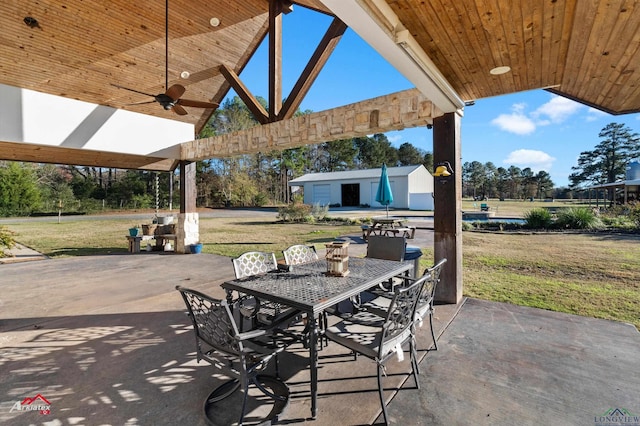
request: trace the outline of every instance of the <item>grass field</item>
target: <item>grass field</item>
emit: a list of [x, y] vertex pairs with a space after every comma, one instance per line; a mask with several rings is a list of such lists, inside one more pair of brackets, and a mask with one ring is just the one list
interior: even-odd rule
[[[640, 234], [573, 233], [496, 233], [464, 232], [463, 237], [463, 262], [464, 294], [473, 297], [631, 323], [640, 329]], [[359, 233], [359, 226], [293, 224], [282, 224], [271, 221], [231, 218], [204, 219], [200, 221], [201, 239], [204, 243], [203, 252], [235, 257], [248, 250], [264, 250], [278, 252], [294, 243], [322, 244], [344, 234]], [[16, 232], [18, 241], [51, 257], [98, 254], [127, 251], [123, 231], [131, 226], [131, 220], [97, 219], [62, 223], [28, 222], [12, 224], [7, 227]], [[421, 267], [427, 267], [433, 260], [433, 247], [424, 247]], [[511, 212], [528, 203], [512, 202]]]
[[[500, 201], [497, 199], [490, 199], [486, 201], [474, 201], [470, 199], [462, 199], [462, 211], [479, 211], [481, 204], [485, 203], [490, 207], [490, 211], [494, 212], [497, 217], [523, 217], [525, 213], [535, 208], [558, 208], [581, 207], [589, 206], [588, 201], [568, 200], [556, 200], [547, 202], [543, 200], [536, 200], [532, 201], [524, 200], [510, 200]], [[590, 204], [595, 207], [595, 200]]]

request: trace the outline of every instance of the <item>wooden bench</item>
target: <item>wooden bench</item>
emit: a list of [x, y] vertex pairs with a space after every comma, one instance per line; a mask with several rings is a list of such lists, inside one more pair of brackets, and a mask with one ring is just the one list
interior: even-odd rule
[[388, 228], [384, 230], [384, 235], [387, 236], [403, 236], [408, 239], [413, 239], [415, 236], [415, 232], [416, 228], [414, 227], [403, 227], [399, 228]]
[[140, 253], [141, 249], [141, 242], [144, 241], [152, 240], [152, 239], [156, 241], [156, 250], [162, 250], [164, 246], [168, 240], [172, 240], [174, 249], [175, 250], [177, 239], [176, 234], [161, 234], [159, 235], [149, 235], [127, 236], [126, 237], [128, 241], [128, 249], [129, 253]]

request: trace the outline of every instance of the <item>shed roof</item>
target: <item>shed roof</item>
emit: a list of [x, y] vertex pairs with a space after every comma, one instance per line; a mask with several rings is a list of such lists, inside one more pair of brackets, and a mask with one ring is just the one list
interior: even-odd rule
[[[381, 174], [381, 168], [377, 168], [373, 169], [369, 169], [345, 171], [321, 173], [309, 173], [290, 181], [289, 184], [293, 185], [310, 182], [358, 179], [368, 179], [379, 178]], [[411, 166], [393, 167], [387, 167], [387, 173], [389, 178], [396, 177], [407, 176], [420, 168], [426, 168], [422, 165], [409, 165]]]
[[640, 186], [640, 179], [636, 179], [632, 180], [627, 180], [608, 183], [604, 184], [596, 185], [586, 188], [588, 189], [599, 189], [613, 187], [637, 186]]

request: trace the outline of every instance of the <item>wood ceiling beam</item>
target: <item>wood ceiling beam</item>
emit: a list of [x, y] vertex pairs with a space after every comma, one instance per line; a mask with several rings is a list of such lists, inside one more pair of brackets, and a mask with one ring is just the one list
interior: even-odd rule
[[226, 80], [233, 88], [260, 124], [265, 124], [269, 122], [269, 114], [258, 101], [244, 84], [236, 73], [226, 65], [222, 64], [220, 67], [220, 71], [224, 76]]
[[269, 5], [269, 50], [268, 48], [269, 59], [268, 71], [269, 77], [269, 90], [268, 99], [269, 121], [271, 122], [276, 121], [282, 106], [282, 16], [286, 6], [284, 0], [270, 0]]
[[331, 55], [347, 28], [347, 26], [340, 19], [335, 18], [328, 29], [309, 61], [285, 102], [278, 116], [279, 119], [288, 119], [292, 117], [311, 87], [313, 83]]
[[228, 157], [243, 154], [280, 150], [341, 139], [359, 137], [383, 132], [427, 125], [432, 123], [433, 119], [444, 114], [432, 102], [416, 89], [412, 89], [325, 111], [295, 117], [291, 119], [257, 126], [249, 129], [218, 136], [181, 143], [181, 160], [191, 161]]
[[0, 160], [32, 162], [33, 163], [44, 163], [111, 168], [132, 169], [159, 171], [171, 171], [178, 165], [178, 160], [150, 156], [118, 153], [44, 145], [26, 143], [6, 142], [0, 141]]
[[[264, 40], [268, 33], [268, 19], [258, 32], [256, 37], [248, 47], [247, 51], [243, 54], [238, 62], [240, 65], [235, 72], [238, 76], [246, 66]], [[224, 98], [232, 86], [225, 76], [225, 80], [220, 86], [217, 91], [212, 97], [212, 101], [221, 104]], [[213, 109], [210, 113], [202, 115], [195, 127], [195, 134], [199, 135], [202, 131], [215, 111]], [[220, 72], [219, 67], [218, 68], [218, 72]]]

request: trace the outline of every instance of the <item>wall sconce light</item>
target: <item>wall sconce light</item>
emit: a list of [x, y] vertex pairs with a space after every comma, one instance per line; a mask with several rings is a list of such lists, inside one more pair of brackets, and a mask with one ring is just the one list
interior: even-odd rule
[[441, 183], [445, 183], [453, 176], [454, 172], [449, 162], [445, 161], [446, 162], [441, 162], [437, 164], [434, 168], [433, 176]]

